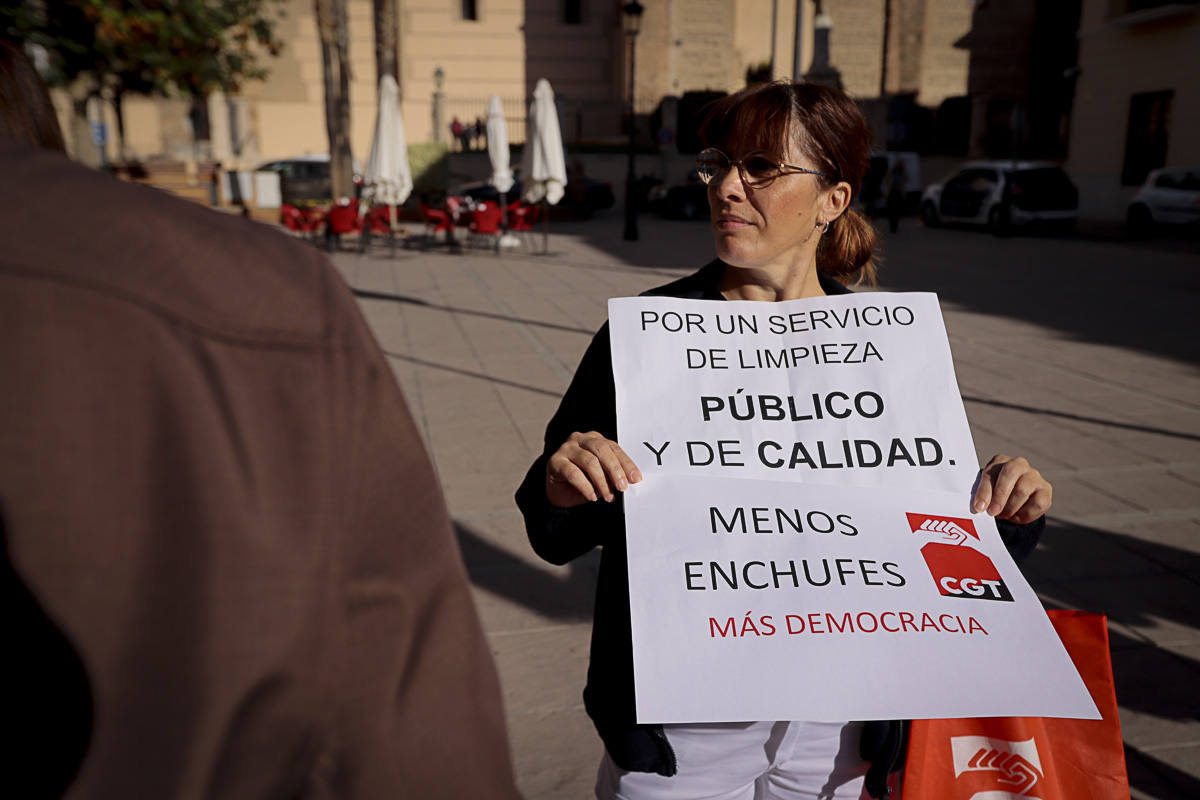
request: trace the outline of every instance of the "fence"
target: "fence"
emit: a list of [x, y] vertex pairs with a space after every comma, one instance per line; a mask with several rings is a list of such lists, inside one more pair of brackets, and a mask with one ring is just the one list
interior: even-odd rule
[[[442, 112], [441, 117], [445, 130], [440, 132], [455, 150], [477, 150], [486, 149], [486, 131], [487, 113], [490, 97], [445, 97], [442, 101]], [[501, 98], [510, 144], [521, 144], [525, 142], [528, 101], [523, 98]], [[463, 132], [456, 142], [451, 130], [454, 120], [458, 120], [463, 127]]]
[[[609, 141], [621, 139], [628, 135], [627, 119], [629, 106], [622, 100], [584, 100], [558, 94], [556, 102], [563, 139], [568, 147], [581, 142]], [[440, 118], [445, 130], [439, 132], [455, 151], [486, 150], [486, 126], [489, 97], [448, 97], [442, 97]], [[509, 144], [523, 144], [526, 136], [527, 116], [531, 98], [508, 97], [501, 100], [508, 131]], [[638, 137], [652, 142], [656, 131], [652, 130], [651, 117], [659, 106], [659, 99], [638, 99], [635, 109], [638, 120]], [[456, 118], [464, 128], [462, 134], [456, 141], [449, 131]]]

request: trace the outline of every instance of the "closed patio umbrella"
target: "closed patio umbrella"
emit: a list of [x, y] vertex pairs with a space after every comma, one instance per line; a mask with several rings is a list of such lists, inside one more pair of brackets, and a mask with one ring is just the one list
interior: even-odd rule
[[524, 183], [524, 198], [529, 204], [544, 201], [553, 206], [563, 197], [567, 180], [563, 145], [553, 90], [548, 80], [541, 78], [537, 83], [530, 109], [526, 141], [522, 159], [522, 172]]
[[403, 124], [399, 107], [399, 88], [392, 75], [384, 75], [380, 82], [376, 125], [364, 179], [364, 207], [372, 203], [388, 205], [391, 228], [394, 232], [396, 225], [396, 207], [403, 204], [412, 193], [413, 183], [407, 151]]
[[487, 111], [487, 145], [492, 174], [489, 181], [502, 196], [511, 189], [514, 181], [511, 169], [507, 125], [500, 98], [494, 94], [490, 99]]
[[[543, 78], [537, 82], [527, 124], [527, 136], [522, 158], [522, 172], [524, 183], [523, 199], [529, 203], [543, 202], [553, 206], [563, 197], [567, 181], [564, 151], [553, 89], [547, 79]], [[548, 213], [546, 219], [545, 248], [548, 251]]]
[[[510, 155], [507, 125], [500, 98], [494, 94], [490, 99], [487, 111], [487, 146], [492, 172], [489, 182], [498, 191], [501, 213], [502, 229], [506, 229], [505, 222], [506, 218], [507, 194], [515, 182], [510, 165]], [[505, 232], [498, 242], [502, 245], [509, 245], [519, 242]]]

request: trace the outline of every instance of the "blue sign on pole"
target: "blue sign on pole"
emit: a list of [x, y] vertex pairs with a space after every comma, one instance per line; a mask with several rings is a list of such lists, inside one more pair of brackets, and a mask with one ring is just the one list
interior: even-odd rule
[[98, 146], [102, 146], [106, 144], [107, 139], [105, 123], [101, 122], [90, 122], [91, 132], [91, 139], [94, 144]]

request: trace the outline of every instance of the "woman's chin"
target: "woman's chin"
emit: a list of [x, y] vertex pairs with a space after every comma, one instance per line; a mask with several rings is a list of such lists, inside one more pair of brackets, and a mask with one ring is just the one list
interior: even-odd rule
[[745, 248], [730, 246], [730, 241], [722, 241], [723, 237], [718, 236], [716, 249], [717, 257], [724, 263], [729, 266], [741, 269], [753, 269], [761, 266], [759, 259], [754, 258], [752, 254], [747, 252]]

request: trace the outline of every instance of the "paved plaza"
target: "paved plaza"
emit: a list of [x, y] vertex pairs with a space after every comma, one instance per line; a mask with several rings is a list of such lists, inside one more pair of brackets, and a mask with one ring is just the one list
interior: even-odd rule
[[[1003, 239], [972, 231], [926, 230], [908, 221], [900, 233], [885, 237], [881, 290], [936, 290], [941, 297], [961, 388], [981, 459], [995, 452], [1026, 455], [1055, 485], [1054, 506], [1043, 543], [1022, 567], [1048, 607], [1069, 607], [1108, 613], [1113, 661], [1134, 798], [1200, 798], [1200, 371], [1200, 251], [1195, 242], [1129, 243], [1091, 238], [1020, 237]], [[607, 297], [631, 295], [686, 274], [712, 257], [707, 225], [642, 218], [640, 243], [623, 243], [619, 214], [587, 222], [551, 225], [548, 256], [524, 250], [448, 252], [340, 253], [334, 258], [391, 362], [438, 470], [502, 679], [519, 784], [530, 800], [590, 797], [601, 747], [582, 706], [597, 552], [561, 569], [540, 561], [531, 550], [511, 496], [541, 447], [543, 430], [593, 333], [605, 321]]]

